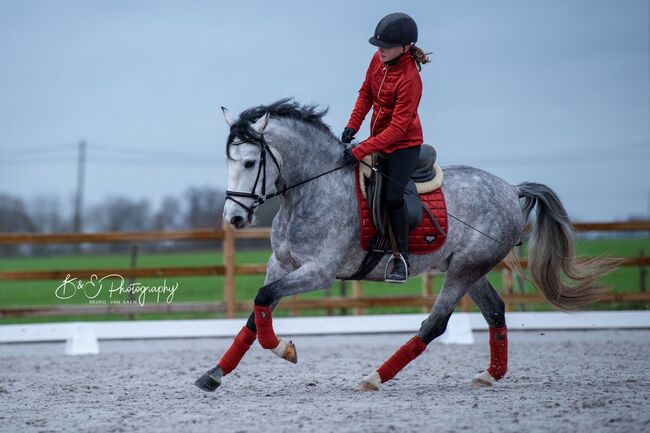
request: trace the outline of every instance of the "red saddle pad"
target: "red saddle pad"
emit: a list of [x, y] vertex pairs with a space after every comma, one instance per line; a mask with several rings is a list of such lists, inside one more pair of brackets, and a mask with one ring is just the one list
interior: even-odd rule
[[[437, 250], [444, 244], [446, 237], [439, 232], [431, 218], [426, 211], [423, 210], [421, 223], [409, 233], [409, 254], [426, 254], [431, 253]], [[360, 235], [361, 247], [368, 252], [370, 242], [378, 232], [373, 223], [367, 200], [362, 195], [358, 172], [359, 164], [355, 172], [357, 196], [358, 200], [360, 219]], [[443, 191], [441, 187], [433, 191], [419, 195], [423, 205], [428, 207], [437, 220], [441, 228], [447, 233], [448, 229], [448, 219]]]

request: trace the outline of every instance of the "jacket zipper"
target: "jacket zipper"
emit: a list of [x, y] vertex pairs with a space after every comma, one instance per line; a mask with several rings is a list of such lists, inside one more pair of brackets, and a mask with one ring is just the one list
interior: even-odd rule
[[[384, 66], [385, 73], [380, 84], [377, 95], [377, 100], [379, 100], [379, 97], [383, 83], [387, 74], [387, 66]], [[381, 112], [382, 108], [381, 105], [374, 120], [374, 121], [371, 126], [371, 137], [373, 134], [373, 130], [377, 120]]]

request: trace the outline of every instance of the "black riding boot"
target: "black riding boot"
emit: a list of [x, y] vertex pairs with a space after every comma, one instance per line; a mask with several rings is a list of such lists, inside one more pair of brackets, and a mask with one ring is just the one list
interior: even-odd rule
[[390, 218], [398, 249], [404, 260], [398, 259], [393, 259], [393, 268], [391, 272], [385, 280], [387, 282], [405, 283], [408, 278], [408, 270], [409, 266], [408, 257], [408, 239], [409, 231], [408, 212], [406, 202], [403, 202], [403, 204], [400, 208], [391, 210], [390, 213]]

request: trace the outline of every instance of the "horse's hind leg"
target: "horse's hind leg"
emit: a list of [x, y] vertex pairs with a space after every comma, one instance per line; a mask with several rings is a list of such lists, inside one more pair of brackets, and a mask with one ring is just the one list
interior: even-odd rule
[[503, 301], [488, 281], [485, 276], [469, 288], [469, 295], [473, 301], [477, 304], [489, 327], [490, 364], [488, 369], [478, 374], [474, 379], [475, 384], [490, 386], [502, 378], [507, 373], [508, 355], [507, 329], [505, 319], [505, 305]]
[[445, 332], [450, 317], [456, 305], [464, 295], [471, 284], [471, 279], [468, 283], [467, 278], [455, 278], [448, 275], [428, 317], [422, 323], [418, 333], [402, 346], [385, 362], [374, 372], [365, 377], [357, 387], [358, 391], [378, 390], [380, 384], [391, 379], [401, 370], [424, 351], [429, 343]]

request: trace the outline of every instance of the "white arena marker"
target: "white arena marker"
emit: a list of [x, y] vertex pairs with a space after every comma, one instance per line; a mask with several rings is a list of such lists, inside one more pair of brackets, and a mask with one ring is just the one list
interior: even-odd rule
[[446, 330], [444, 334], [434, 341], [438, 341], [444, 344], [459, 344], [470, 345], [474, 343], [474, 338], [470, 321], [469, 316], [463, 313], [456, 313], [451, 316]]
[[68, 337], [66, 341], [65, 354], [70, 355], [95, 354], [99, 354], [99, 348], [94, 326], [90, 324], [75, 323], [71, 325]]

